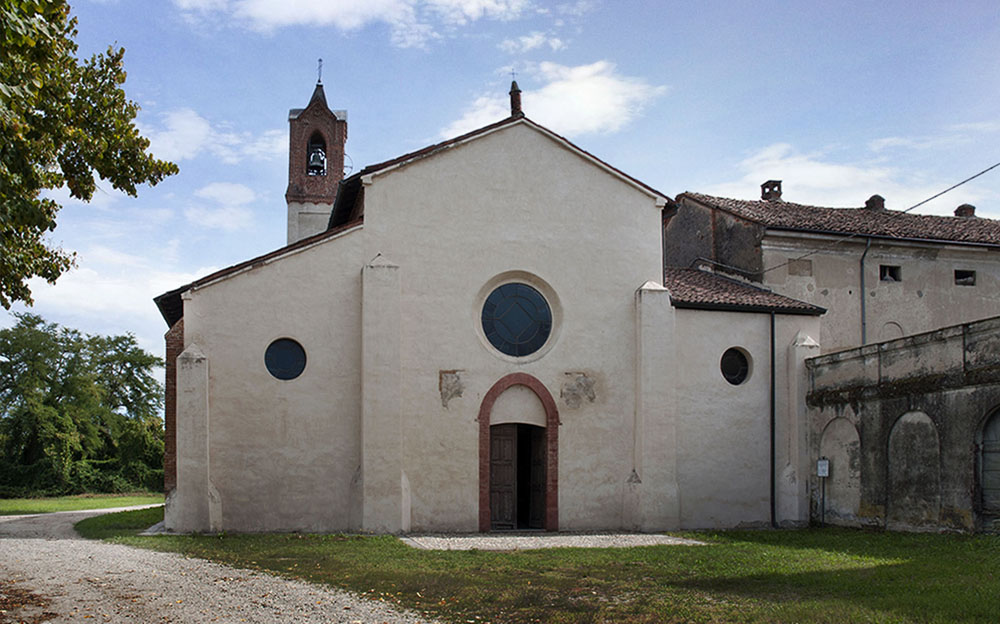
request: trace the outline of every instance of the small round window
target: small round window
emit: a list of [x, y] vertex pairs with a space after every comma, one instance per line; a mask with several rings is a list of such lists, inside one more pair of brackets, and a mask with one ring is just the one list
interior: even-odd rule
[[548, 303], [541, 293], [531, 286], [521, 283], [507, 283], [493, 290], [484, 303], [482, 313], [482, 327], [488, 341], [498, 350], [504, 354], [517, 357], [529, 355], [536, 352], [545, 344], [552, 330], [552, 314]]
[[306, 365], [306, 355], [302, 346], [294, 340], [286, 338], [282, 338], [274, 341], [269, 345], [265, 353], [265, 365], [270, 374], [278, 379], [285, 380], [295, 379], [303, 372]]
[[749, 375], [750, 369], [750, 364], [747, 355], [741, 350], [737, 348], [729, 348], [724, 353], [721, 359], [720, 366], [721, 372], [723, 376], [730, 384], [739, 385], [745, 382]]

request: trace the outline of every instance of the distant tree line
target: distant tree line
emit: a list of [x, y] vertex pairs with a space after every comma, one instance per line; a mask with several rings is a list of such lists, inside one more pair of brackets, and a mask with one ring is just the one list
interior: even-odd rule
[[164, 438], [161, 414], [162, 387], [152, 373], [162, 360], [140, 348], [133, 335], [104, 336], [90, 335], [46, 321], [34, 314], [16, 314], [17, 325], [0, 331], [0, 497], [65, 494], [91, 492], [162, 491]]

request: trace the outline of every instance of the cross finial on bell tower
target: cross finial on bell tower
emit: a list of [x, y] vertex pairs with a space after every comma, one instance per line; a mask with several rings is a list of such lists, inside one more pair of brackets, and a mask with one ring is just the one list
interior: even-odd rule
[[285, 194], [288, 218], [287, 243], [291, 243], [326, 229], [344, 170], [344, 149], [347, 137], [347, 120], [346, 111], [331, 111], [328, 106], [322, 81], [322, 59], [317, 59], [317, 82], [307, 107], [289, 110], [289, 167], [288, 186]]

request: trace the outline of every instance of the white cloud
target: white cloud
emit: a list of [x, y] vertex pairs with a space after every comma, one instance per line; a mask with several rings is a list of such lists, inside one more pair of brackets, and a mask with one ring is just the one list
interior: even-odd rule
[[506, 20], [517, 19], [531, 4], [526, 0], [425, 0], [426, 6], [439, 14], [447, 21], [452, 23], [463, 24], [483, 18]]
[[1000, 120], [995, 121], [973, 122], [970, 123], [956, 124], [949, 127], [949, 130], [960, 132], [985, 133], [993, 133], [1000, 132]]
[[163, 129], [156, 130], [150, 129], [143, 132], [150, 140], [150, 151], [159, 158], [176, 162], [194, 157], [206, 148], [213, 132], [210, 123], [191, 109], [180, 109], [163, 115]]
[[280, 130], [269, 130], [258, 136], [245, 132], [239, 133], [213, 127], [211, 123], [192, 109], [184, 108], [162, 114], [162, 124], [160, 128], [141, 126], [141, 131], [151, 142], [150, 150], [156, 157], [176, 162], [192, 159], [207, 151], [227, 164], [237, 164], [245, 159], [270, 160], [283, 156], [287, 147], [284, 133]]
[[578, 0], [575, 2], [563, 3], [556, 6], [556, 11], [561, 14], [577, 17], [583, 16], [591, 11], [595, 8], [595, 2], [592, 0]]
[[253, 212], [246, 206], [257, 198], [256, 193], [248, 187], [241, 184], [219, 182], [207, 185], [194, 192], [195, 196], [214, 202], [214, 206], [193, 205], [186, 208], [184, 212], [186, 218], [193, 223], [204, 227], [231, 231], [249, 227], [253, 221]]
[[47, 198], [53, 199], [63, 207], [74, 204], [86, 205], [93, 208], [104, 209], [109, 207], [121, 199], [128, 197], [126, 194], [116, 190], [106, 181], [98, 180], [96, 189], [90, 201], [85, 203], [71, 196], [69, 189], [65, 186], [54, 189], [45, 190], [43, 194]]
[[205, 186], [195, 191], [195, 195], [202, 198], [212, 200], [222, 205], [237, 206], [248, 204], [256, 199], [256, 194], [253, 190], [246, 186], [241, 184], [221, 182], [217, 182]]
[[[860, 207], [874, 193], [886, 198], [886, 208], [903, 211], [948, 187], [949, 182], [897, 168], [863, 162], [834, 162], [822, 153], [801, 153], [790, 144], [780, 143], [762, 148], [739, 163], [737, 168], [744, 174], [739, 179], [697, 190], [713, 195], [743, 199], [757, 199], [760, 195], [760, 184], [767, 180], [776, 179], [783, 181], [783, 199], [790, 202], [831, 207]], [[958, 188], [940, 199], [915, 209], [917, 213], [950, 215], [956, 205], [974, 202], [983, 197], [974, 188]]]
[[906, 137], [893, 136], [875, 139], [869, 143], [869, 148], [876, 152], [883, 152], [898, 148], [909, 150], [936, 150], [954, 148], [980, 141], [984, 139], [982, 135], [1000, 132], [1000, 121], [985, 121], [950, 125], [936, 133], [926, 135]]
[[383, 23], [390, 27], [392, 42], [399, 47], [421, 47], [429, 40], [439, 37], [433, 24], [462, 25], [482, 19], [509, 20], [519, 18], [530, 6], [530, 0], [368, 0], [361, 2], [352, 0], [174, 0], [174, 4], [188, 17], [211, 19], [209, 14], [219, 12], [229, 14], [239, 23], [259, 32], [269, 32], [275, 29], [296, 25], [319, 26], [332, 26], [345, 31], [354, 30], [373, 23]]
[[[666, 87], [652, 85], [642, 78], [623, 76], [617, 73], [614, 65], [606, 60], [591, 64], [572, 67], [546, 62], [539, 64], [531, 73], [544, 85], [536, 90], [525, 90], [522, 96], [522, 106], [527, 116], [559, 133], [572, 136], [593, 133], [609, 133], [617, 131], [638, 116], [651, 101], [666, 92]], [[442, 137], [449, 138], [509, 116], [508, 100], [504, 97], [480, 96], [470, 105], [460, 118], [441, 131]]]
[[78, 328], [88, 333], [119, 334], [126, 328], [135, 333], [141, 347], [156, 353], [163, 353], [163, 334], [167, 329], [153, 301], [154, 297], [215, 271], [217, 267], [201, 267], [192, 272], [165, 271], [159, 268], [159, 254], [155, 263], [143, 257], [125, 253], [107, 247], [95, 246], [78, 252], [78, 267], [61, 276], [55, 286], [37, 278], [28, 281], [36, 304], [29, 311], [66, 326]]
[[555, 37], [550, 37], [544, 33], [539, 31], [535, 31], [527, 35], [524, 35], [515, 39], [506, 39], [499, 44], [501, 50], [508, 53], [523, 53], [545, 46], [554, 51], [562, 50], [565, 46], [563, 41]]

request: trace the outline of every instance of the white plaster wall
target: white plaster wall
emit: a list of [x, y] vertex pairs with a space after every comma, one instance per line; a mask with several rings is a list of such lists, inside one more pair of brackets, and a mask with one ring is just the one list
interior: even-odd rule
[[[359, 467], [360, 361], [360, 310], [361, 244], [363, 232], [360, 228], [193, 291], [185, 304], [185, 344], [196, 343], [208, 359], [211, 478], [221, 500], [222, 529], [241, 531], [311, 530], [344, 530], [357, 526], [359, 513], [353, 480]], [[307, 368], [298, 379], [283, 381], [270, 376], [264, 365], [264, 352], [272, 340], [285, 337], [298, 341], [307, 353]]]
[[[521, 123], [367, 180], [364, 226], [194, 290], [185, 304], [185, 342], [198, 344], [208, 360], [211, 478], [218, 493], [222, 527], [230, 531], [363, 529], [363, 510], [388, 506], [402, 515], [389, 524], [402, 530], [477, 531], [479, 514], [479, 408], [487, 392], [501, 378], [516, 371], [537, 377], [555, 399], [559, 412], [559, 529], [714, 527], [767, 523], [769, 516], [769, 315], [678, 310], [662, 316], [669, 321], [655, 344], [673, 356], [645, 358], [664, 369], [647, 377], [673, 386], [669, 392], [650, 386], [648, 402], [637, 416], [636, 288], [661, 279], [661, 213], [653, 197], [527, 125]], [[399, 417], [372, 419], [365, 435], [377, 440], [380, 426], [400, 440], [403, 458], [399, 468], [380, 463], [380, 478], [392, 488], [371, 488], [370, 495], [394, 500], [362, 500], [362, 267], [380, 254], [399, 269], [399, 330], [382, 345], [372, 331], [370, 348], [387, 355], [398, 339], [399, 383], [369, 390], [399, 408]], [[556, 320], [550, 342], [536, 355], [518, 359], [496, 353], [481, 334], [481, 305], [493, 287], [506, 280], [528, 280], [547, 296]], [[801, 429], [792, 424], [790, 344], [800, 333], [819, 334], [819, 321], [811, 317], [777, 317], [778, 470], [794, 484], [801, 467]], [[262, 360], [268, 343], [286, 336], [304, 345], [309, 363], [299, 379], [281, 382], [268, 375]], [[502, 393], [495, 406], [497, 422], [545, 423], [540, 402], [520, 386]], [[748, 350], [755, 366], [748, 382], [736, 388], [722, 378], [718, 360], [730, 345]], [[676, 457], [658, 456], [657, 441], [644, 434], [677, 436], [665, 449]], [[656, 476], [637, 484], [637, 474]]]
[[[685, 310], [677, 310], [675, 348], [680, 364], [664, 380], [676, 384], [677, 423], [677, 469], [680, 494], [680, 520], [682, 528], [720, 528], [738, 526], [767, 525], [770, 521], [770, 318], [768, 314]], [[814, 317], [777, 315], [775, 323], [776, 469], [780, 484], [791, 479], [797, 483], [806, 460], [803, 447], [805, 433], [794, 421], [802, 416], [790, 406], [789, 378], [786, 373], [788, 348], [800, 331], [806, 333], [818, 331], [818, 322]], [[743, 384], [731, 385], [721, 374], [720, 359], [729, 347], [739, 347], [750, 355], [751, 374]], [[777, 521], [782, 522], [780, 507]]]
[[328, 225], [332, 209], [332, 204], [324, 204], [312, 202], [289, 202], [287, 206], [287, 237], [286, 242], [289, 244], [326, 230]]
[[[994, 295], [1000, 287], [1000, 265], [997, 261], [997, 251], [959, 246], [880, 241], [874, 239], [865, 259], [867, 342], [872, 343], [891, 338], [897, 329], [887, 323], [897, 324], [904, 335], [928, 331], [951, 325], [1000, 315], [1000, 302]], [[811, 257], [813, 276], [789, 275], [787, 265], [765, 273], [765, 285], [783, 294], [821, 306], [829, 311], [823, 316], [821, 341], [823, 353], [861, 346], [860, 260], [865, 248], [865, 240], [860, 238], [838, 244], [833, 251], [817, 253]], [[811, 251], [829, 246], [832, 239], [769, 233], [763, 244], [764, 267], [777, 266]], [[901, 282], [882, 282], [879, 278], [879, 265], [901, 266]], [[976, 286], [955, 285], [954, 274], [955, 269], [976, 270]]]
[[[405, 468], [411, 489], [413, 530], [478, 530], [479, 452], [477, 414], [484, 395], [497, 380], [514, 371], [536, 376], [556, 399], [562, 423], [559, 433], [559, 520], [561, 530], [612, 527], [620, 525], [623, 490], [630, 473], [634, 395], [634, 290], [648, 280], [660, 281], [660, 212], [651, 196], [635, 189], [526, 125], [517, 125], [377, 177], [365, 192], [366, 258], [381, 252], [400, 266], [402, 289], [402, 416]], [[481, 304], [493, 279], [514, 269], [535, 276], [552, 289], [549, 299], [560, 319], [551, 345], [541, 357], [516, 361], [495, 352], [480, 335]], [[572, 409], [560, 397], [560, 388], [581, 372], [594, 381], [595, 397]], [[442, 407], [439, 371], [457, 371], [465, 390]]]
[[525, 386], [516, 385], [509, 388], [499, 395], [493, 407], [490, 420], [491, 424], [523, 423], [542, 427], [546, 427], [546, 415], [544, 407], [535, 392]]

